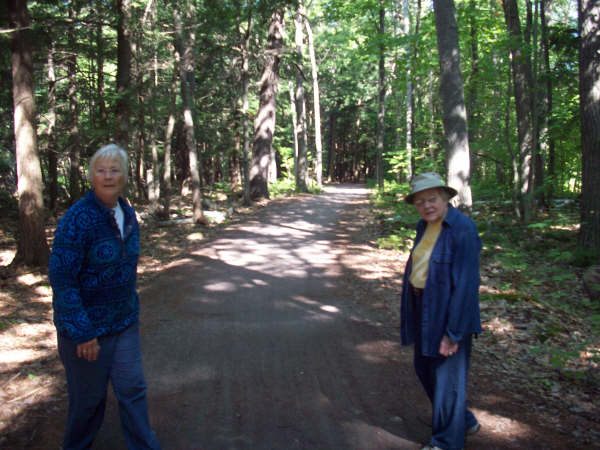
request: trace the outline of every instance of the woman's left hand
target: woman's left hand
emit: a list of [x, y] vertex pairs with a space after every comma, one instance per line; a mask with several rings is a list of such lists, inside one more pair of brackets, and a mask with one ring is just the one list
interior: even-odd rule
[[458, 350], [460, 344], [452, 342], [448, 335], [445, 334], [442, 339], [439, 349], [440, 354], [445, 357], [449, 357], [455, 354]]

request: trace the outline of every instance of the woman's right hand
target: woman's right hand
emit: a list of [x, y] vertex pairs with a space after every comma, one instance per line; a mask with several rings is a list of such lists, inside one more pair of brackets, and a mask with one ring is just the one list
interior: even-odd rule
[[98, 357], [99, 352], [100, 348], [97, 338], [91, 340], [77, 345], [77, 356], [85, 359], [90, 362], [95, 361]]

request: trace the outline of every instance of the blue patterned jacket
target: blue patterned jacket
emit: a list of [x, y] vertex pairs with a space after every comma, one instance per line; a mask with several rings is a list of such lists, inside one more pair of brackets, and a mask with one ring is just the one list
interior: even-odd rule
[[92, 189], [87, 195], [72, 206], [60, 220], [56, 229], [49, 265], [49, 277], [53, 292], [54, 321], [58, 334], [71, 339], [78, 344], [88, 341], [96, 337], [117, 333], [139, 321], [139, 303], [136, 288], [136, 276], [139, 253], [139, 228], [134, 210], [120, 197], [119, 201], [124, 213], [124, 238], [122, 238], [111, 210], [104, 207]]

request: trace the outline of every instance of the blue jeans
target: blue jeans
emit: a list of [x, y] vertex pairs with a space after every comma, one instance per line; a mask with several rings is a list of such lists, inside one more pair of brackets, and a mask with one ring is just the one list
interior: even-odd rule
[[447, 358], [440, 357], [436, 358], [422, 356], [420, 349], [420, 339], [416, 339], [414, 358], [414, 364], [416, 372], [432, 404], [432, 436], [429, 445], [452, 450], [463, 448], [466, 430], [478, 423], [473, 413], [466, 406], [466, 395], [467, 377], [473, 337], [469, 336], [459, 343], [458, 352]]
[[132, 326], [117, 334], [98, 338], [100, 349], [98, 360], [91, 362], [77, 356], [75, 341], [58, 335], [58, 349], [66, 374], [69, 398], [69, 407], [63, 446], [64, 450], [87, 449], [91, 447], [103, 421], [106, 403], [108, 380], [112, 384], [115, 395], [118, 400], [121, 424], [128, 449], [160, 449], [158, 441], [150, 426], [147, 409], [146, 396], [146, 383], [143, 373], [138, 324]]

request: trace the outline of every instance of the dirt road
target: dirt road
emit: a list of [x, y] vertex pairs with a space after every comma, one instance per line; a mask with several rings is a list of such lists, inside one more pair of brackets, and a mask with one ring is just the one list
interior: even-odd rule
[[[412, 406], [423, 399], [412, 373], [410, 361], [398, 361], [398, 344], [370, 322], [368, 314], [346, 300], [341, 282], [343, 269], [338, 259], [340, 249], [336, 242], [346, 231], [337, 227], [339, 214], [352, 206], [353, 201], [364, 200], [367, 190], [345, 186], [328, 188], [326, 195], [304, 198], [269, 207], [257, 220], [230, 227], [213, 240], [201, 244], [189, 257], [172, 264], [141, 294], [144, 363], [149, 386], [149, 402], [152, 423], [164, 449], [201, 449], [249, 448], [254, 449], [341, 448], [398, 449], [420, 448], [415, 441], [427, 438], [428, 428], [416, 420]], [[113, 450], [122, 445], [116, 409], [112, 401], [95, 448]]]
[[[165, 267], [155, 279], [141, 287], [142, 341], [151, 421], [164, 450], [201, 449], [418, 449], [429, 437], [429, 405], [412, 370], [412, 348], [400, 348], [397, 330], [389, 324], [398, 320], [381, 321], [378, 310], [363, 305], [377, 303], [382, 276], [358, 282], [359, 271], [347, 265], [348, 253], [364, 257], [370, 250], [352, 246], [348, 236], [362, 225], [356, 211], [365, 209], [367, 190], [354, 186], [327, 186], [325, 195], [300, 197], [290, 201], [274, 202], [247, 221], [222, 229], [217, 236], [200, 243], [184, 257]], [[520, 410], [513, 408], [510, 416], [503, 416], [494, 399], [502, 399], [502, 393], [491, 391], [474, 373], [474, 409], [485, 429], [467, 442], [466, 449], [566, 448], [545, 429], [537, 430], [535, 422], [513, 420]], [[60, 404], [39, 421], [27, 448], [57, 449], [60, 445], [66, 404], [64, 395]], [[111, 396], [103, 426], [93, 448], [97, 450], [124, 450], [115, 399]], [[392, 290], [385, 294], [395, 302]]]

